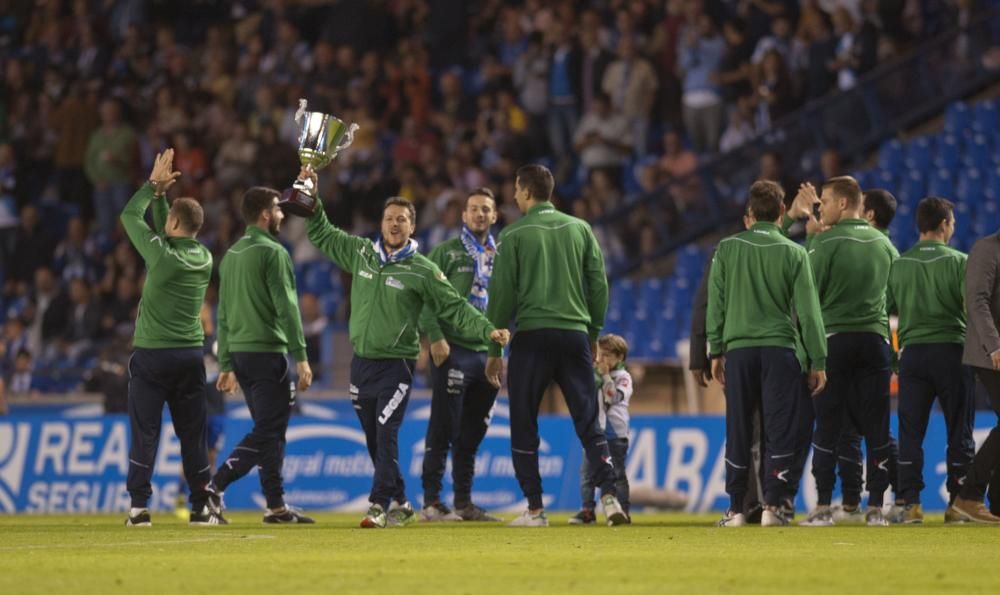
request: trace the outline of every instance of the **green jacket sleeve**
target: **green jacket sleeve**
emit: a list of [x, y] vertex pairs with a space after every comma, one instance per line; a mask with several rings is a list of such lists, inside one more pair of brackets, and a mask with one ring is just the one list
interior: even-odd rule
[[[514, 312], [516, 299], [517, 287], [516, 283], [518, 266], [516, 244], [511, 240], [502, 237], [497, 245], [497, 252], [494, 259], [494, 267], [489, 286], [489, 299], [487, 307], [487, 317], [495, 328], [509, 328]], [[488, 352], [489, 357], [497, 357], [501, 355], [503, 349], [498, 345], [491, 342]]]
[[169, 206], [166, 197], [158, 197], [154, 196], [152, 203], [153, 226], [155, 233], [162, 236], [165, 235], [165, 227], [169, 210]]
[[[425, 335], [430, 342], [435, 342], [444, 338], [438, 319], [429, 303], [425, 302], [421, 311], [418, 324], [421, 333]], [[441, 267], [443, 251], [440, 244], [428, 254], [428, 259], [432, 261], [436, 266]]]
[[361, 237], [353, 236], [331, 224], [321, 206], [307, 221], [307, 235], [312, 244], [339, 267], [344, 270], [354, 274], [359, 263], [359, 249], [363, 248], [367, 240]]
[[446, 321], [455, 328], [470, 335], [481, 337], [486, 341], [490, 341], [490, 335], [495, 328], [486, 317], [457, 292], [439, 268], [435, 265], [430, 277], [425, 277], [425, 293], [424, 306], [430, 305], [433, 313], [437, 318]]
[[585, 253], [584, 270], [588, 307], [590, 316], [589, 335], [592, 342], [597, 341], [604, 324], [609, 299], [607, 278], [604, 259], [598, 243], [591, 228], [587, 225], [587, 232], [586, 236], [588, 245]]
[[269, 268], [273, 272], [267, 276], [268, 290], [287, 341], [289, 352], [297, 363], [307, 360], [305, 341], [299, 307], [293, 268], [290, 255], [283, 249], [273, 251], [273, 257], [274, 261]]
[[721, 244], [716, 251], [710, 266], [708, 293], [708, 303], [706, 317], [706, 334], [710, 356], [714, 357], [722, 355], [726, 352], [724, 341], [725, 309], [725, 284], [724, 249]]
[[808, 256], [796, 248], [797, 258], [797, 265], [794, 269], [795, 277], [793, 285], [794, 289], [794, 303], [806, 351], [813, 371], [825, 371], [827, 352], [826, 334], [818, 297]]
[[144, 214], [153, 198], [154, 191], [152, 185], [144, 184], [132, 197], [127, 204], [120, 217], [123, 226], [131, 242], [143, 258], [148, 269], [152, 269], [166, 252], [166, 248], [163, 237], [157, 234], [149, 227], [144, 218]]
[[829, 277], [829, 260], [821, 244], [814, 242], [807, 242], [807, 249], [810, 262], [810, 266], [813, 276], [815, 288], [818, 295], [822, 295]]
[[[217, 356], [221, 372], [229, 372], [233, 371], [228, 339], [229, 330], [228, 321], [228, 316], [225, 297], [222, 293], [221, 284], [220, 285], [220, 290], [217, 315]], [[225, 274], [224, 269], [220, 264], [220, 277]]]

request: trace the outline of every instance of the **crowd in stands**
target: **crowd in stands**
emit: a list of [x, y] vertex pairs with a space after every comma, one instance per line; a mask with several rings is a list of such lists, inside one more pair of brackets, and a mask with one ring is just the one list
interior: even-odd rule
[[[497, 189], [502, 222], [515, 218], [513, 171], [531, 160], [550, 164], [560, 180], [560, 206], [592, 221], [664, 186], [679, 211], [700, 200], [697, 183], [686, 178], [708, 154], [737, 147], [807, 101], [853, 86], [867, 70], [970, 14], [973, 0], [670, 0], [511, 1], [487, 0], [254, 1], [178, 3], [131, 0], [55, 0], [4, 3], [10, 9], [0, 20], [0, 322], [0, 371], [8, 393], [76, 388], [80, 369], [114, 371], [119, 382], [142, 286], [144, 268], [116, 222], [119, 211], [147, 174], [157, 151], [173, 146], [181, 178], [173, 195], [195, 196], [205, 207], [206, 225], [200, 236], [219, 260], [241, 231], [238, 204], [250, 185], [288, 186], [298, 171], [296, 111], [299, 98], [309, 98], [309, 107], [361, 125], [353, 146], [322, 172], [320, 192], [332, 221], [358, 234], [374, 233], [383, 200], [395, 194], [415, 201], [424, 249], [457, 233], [465, 192], [483, 185]], [[624, 231], [595, 228], [610, 261], [652, 249], [660, 239], [640, 216]], [[294, 221], [285, 238], [298, 263], [317, 258]], [[313, 330], [326, 323], [320, 295], [302, 297]]]

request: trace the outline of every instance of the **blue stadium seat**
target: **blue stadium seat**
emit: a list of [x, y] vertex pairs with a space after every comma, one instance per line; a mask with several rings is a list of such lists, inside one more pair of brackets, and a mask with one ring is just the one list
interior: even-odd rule
[[898, 180], [902, 178], [907, 170], [904, 165], [897, 170], [881, 169], [877, 171], [871, 185], [873, 187], [892, 189], [898, 187]]
[[972, 120], [972, 111], [967, 104], [959, 101], [948, 106], [945, 111], [945, 130], [951, 132], [961, 131], [970, 127]]
[[667, 285], [664, 279], [655, 277], [644, 279], [641, 283], [639, 293], [639, 303], [649, 309], [654, 311], [662, 306], [667, 290]]
[[988, 200], [983, 202], [978, 206], [972, 228], [974, 233], [977, 238], [994, 233], [1000, 229], [1000, 203], [992, 200]]
[[898, 197], [901, 202], [915, 204], [925, 196], [926, 192], [926, 182], [924, 174], [924, 170], [911, 169], [901, 181]]
[[993, 151], [988, 137], [984, 134], [980, 133], [976, 133], [965, 143], [965, 161], [967, 166], [971, 166], [984, 171], [990, 168], [994, 158]]
[[931, 164], [935, 155], [935, 145], [931, 136], [922, 136], [914, 139], [907, 145], [906, 157], [904, 161], [906, 167], [912, 170], [926, 170]]
[[904, 165], [905, 152], [903, 143], [897, 139], [892, 139], [882, 145], [879, 152], [878, 163], [879, 168], [883, 170], [896, 171], [900, 171]]
[[946, 134], [941, 137], [937, 147], [937, 155], [933, 162], [935, 167], [942, 169], [952, 169], [957, 168], [961, 160], [962, 148], [960, 138], [953, 134]]
[[974, 240], [973, 220], [974, 211], [967, 204], [959, 202], [955, 206], [954, 216], [956, 220], [954, 236], [952, 242], [955, 247], [963, 251], [968, 251]]
[[1000, 127], [1000, 103], [995, 99], [981, 101], [974, 106], [974, 127], [977, 131], [986, 132], [996, 132]]
[[951, 168], [942, 168], [935, 169], [929, 180], [927, 192], [931, 195], [946, 197], [950, 197], [954, 196], [956, 182]]
[[968, 205], [973, 208], [982, 201], [983, 193], [983, 178], [979, 169], [970, 167], [962, 170], [959, 175], [958, 183], [956, 187], [955, 198], [957, 201]]

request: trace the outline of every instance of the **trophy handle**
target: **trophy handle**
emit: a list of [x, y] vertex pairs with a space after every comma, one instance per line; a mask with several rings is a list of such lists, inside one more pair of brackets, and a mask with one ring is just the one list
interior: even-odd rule
[[334, 156], [341, 151], [350, 147], [354, 141], [356, 131], [361, 127], [356, 123], [352, 123], [345, 134], [340, 143], [337, 147]]

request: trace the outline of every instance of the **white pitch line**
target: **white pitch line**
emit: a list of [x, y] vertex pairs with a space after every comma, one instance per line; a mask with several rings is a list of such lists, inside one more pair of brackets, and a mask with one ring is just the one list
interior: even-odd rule
[[138, 540], [130, 542], [108, 543], [62, 544], [40, 544], [0, 547], [0, 551], [33, 550], [58, 549], [131, 547], [136, 546], [183, 544], [223, 541], [274, 539], [273, 535], [248, 535], [250, 536], [230, 537], [220, 536], [189, 539], [145, 541]]

